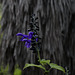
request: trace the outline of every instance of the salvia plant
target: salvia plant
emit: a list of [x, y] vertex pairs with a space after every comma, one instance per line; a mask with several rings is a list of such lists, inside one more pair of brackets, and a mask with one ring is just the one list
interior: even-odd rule
[[[64, 72], [65, 74], [65, 69], [63, 67], [53, 63], [50, 63], [50, 60], [41, 59], [40, 56], [41, 42], [41, 37], [40, 39], [38, 32], [39, 34], [39, 28], [37, 20], [39, 18], [35, 17], [35, 14], [33, 14], [30, 19], [30, 22], [28, 31], [28, 35], [22, 34], [23, 33], [18, 33], [15, 35], [23, 37], [20, 39], [20, 41], [25, 42], [25, 46], [28, 48], [30, 48], [30, 50], [33, 50], [33, 53], [38, 53], [38, 61], [40, 65], [35, 64], [31, 64], [27, 63], [25, 64], [24, 69], [29, 68], [27, 67], [32, 67], [32, 66], [40, 68], [44, 70], [44, 75], [48, 75], [48, 73], [49, 73], [52, 68], [53, 70], [53, 68]], [[51, 68], [48, 69], [47, 70], [45, 66], [47, 65]], [[68, 73], [66, 74], [68, 75]]]

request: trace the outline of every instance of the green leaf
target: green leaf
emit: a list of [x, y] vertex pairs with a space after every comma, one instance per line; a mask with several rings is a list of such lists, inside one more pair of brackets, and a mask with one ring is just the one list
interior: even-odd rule
[[16, 68], [14, 72], [14, 75], [22, 75], [22, 73], [21, 69], [17, 68]]
[[50, 67], [56, 69], [57, 69], [64, 72], [65, 74], [65, 69], [62, 67], [56, 64], [52, 63], [50, 63]]
[[4, 68], [2, 63], [1, 68], [0, 74], [1, 73], [3, 73], [3, 75], [10, 75], [8, 71], [9, 71], [9, 64], [6, 64], [8, 65]]
[[3, 65], [1, 65], [1, 72], [5, 71], [4, 70]]
[[4, 70], [5, 75], [7, 73], [8, 73], [9, 68], [9, 64], [8, 63]]
[[2, 17], [0, 14], [0, 19], [1, 21], [1, 17]]
[[42, 65], [50, 64], [50, 60], [47, 60], [43, 59], [39, 61]]
[[26, 63], [28, 64], [25, 64], [24, 69], [28, 67], [34, 67], [32, 66], [40, 68], [46, 71], [46, 70], [43, 66], [39, 65], [31, 64]]
[[4, 70], [6, 72], [8, 72], [9, 68], [9, 64], [8, 63]]

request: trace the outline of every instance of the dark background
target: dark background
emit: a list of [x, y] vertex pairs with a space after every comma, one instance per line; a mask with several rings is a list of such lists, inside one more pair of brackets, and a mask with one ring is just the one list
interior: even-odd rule
[[[16, 34], [20, 32], [26, 34], [28, 33], [27, 30], [29, 22], [30, 16], [30, 15], [35, 14], [38, 18], [39, 25], [40, 29], [40, 33], [39, 34], [41, 38], [42, 36], [42, 45], [41, 54], [41, 58], [50, 59], [51, 61], [52, 62], [62, 66], [65, 67], [65, 66], [69, 68], [70, 72], [70, 75], [75, 75], [75, 1], [73, 0], [3, 0], [2, 21], [1, 19], [1, 29], [0, 36], [3, 32], [3, 38], [1, 39], [0, 54], [0, 63], [3, 62], [4, 62], [6, 66], [6, 64], [9, 63], [10, 67], [10, 72], [13, 74], [15, 64], [19, 64], [19, 66], [22, 70], [26, 62], [27, 63], [37, 63], [36, 61], [37, 57], [35, 53], [34, 55], [32, 52], [23, 45], [25, 44], [19, 41], [20, 38], [17, 38]], [[24, 71], [23, 69], [23, 75], [43, 75], [43, 71], [41, 69], [33, 68], [28, 68]], [[49, 75], [64, 75], [63, 72], [61, 72], [56, 70], [52, 70]]]

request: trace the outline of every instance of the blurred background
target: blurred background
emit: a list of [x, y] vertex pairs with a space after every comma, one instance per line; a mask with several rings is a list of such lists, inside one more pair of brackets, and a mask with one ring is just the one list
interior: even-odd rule
[[[33, 14], [35, 14], [36, 17], [38, 17], [39, 32], [39, 36], [43, 39], [41, 39], [42, 43], [41, 51], [40, 52], [41, 58], [46, 59], [50, 59], [52, 63], [55, 63], [63, 67], [66, 67], [70, 70], [69, 75], [75, 75], [75, 0], [0, 0], [0, 75], [44, 75], [43, 72], [43, 70], [37, 68], [33, 68], [31, 67], [24, 70], [23, 69], [25, 63], [33, 63], [38, 64], [37, 59], [38, 59], [36, 54], [31, 51], [24, 46], [24, 43], [19, 41], [21, 39], [15, 35], [18, 33], [28, 34], [27, 29], [29, 25], [30, 20], [30, 16]], [[49, 74], [50, 75], [66, 75], [62, 72], [54, 69], [52, 69]], [[13, 73], [16, 72], [16, 74]], [[17, 71], [16, 69], [17, 67]]]

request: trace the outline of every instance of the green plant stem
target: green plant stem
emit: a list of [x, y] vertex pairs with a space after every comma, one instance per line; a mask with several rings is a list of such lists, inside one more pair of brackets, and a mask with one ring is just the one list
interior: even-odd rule
[[[41, 60], [39, 50], [37, 49], [39, 61], [38, 59], [39, 63]], [[44, 72], [44, 75], [48, 75], [48, 72]]]
[[39, 50], [37, 49], [39, 61], [41, 60]]
[[67, 71], [67, 75], [68, 75], [68, 69]]

